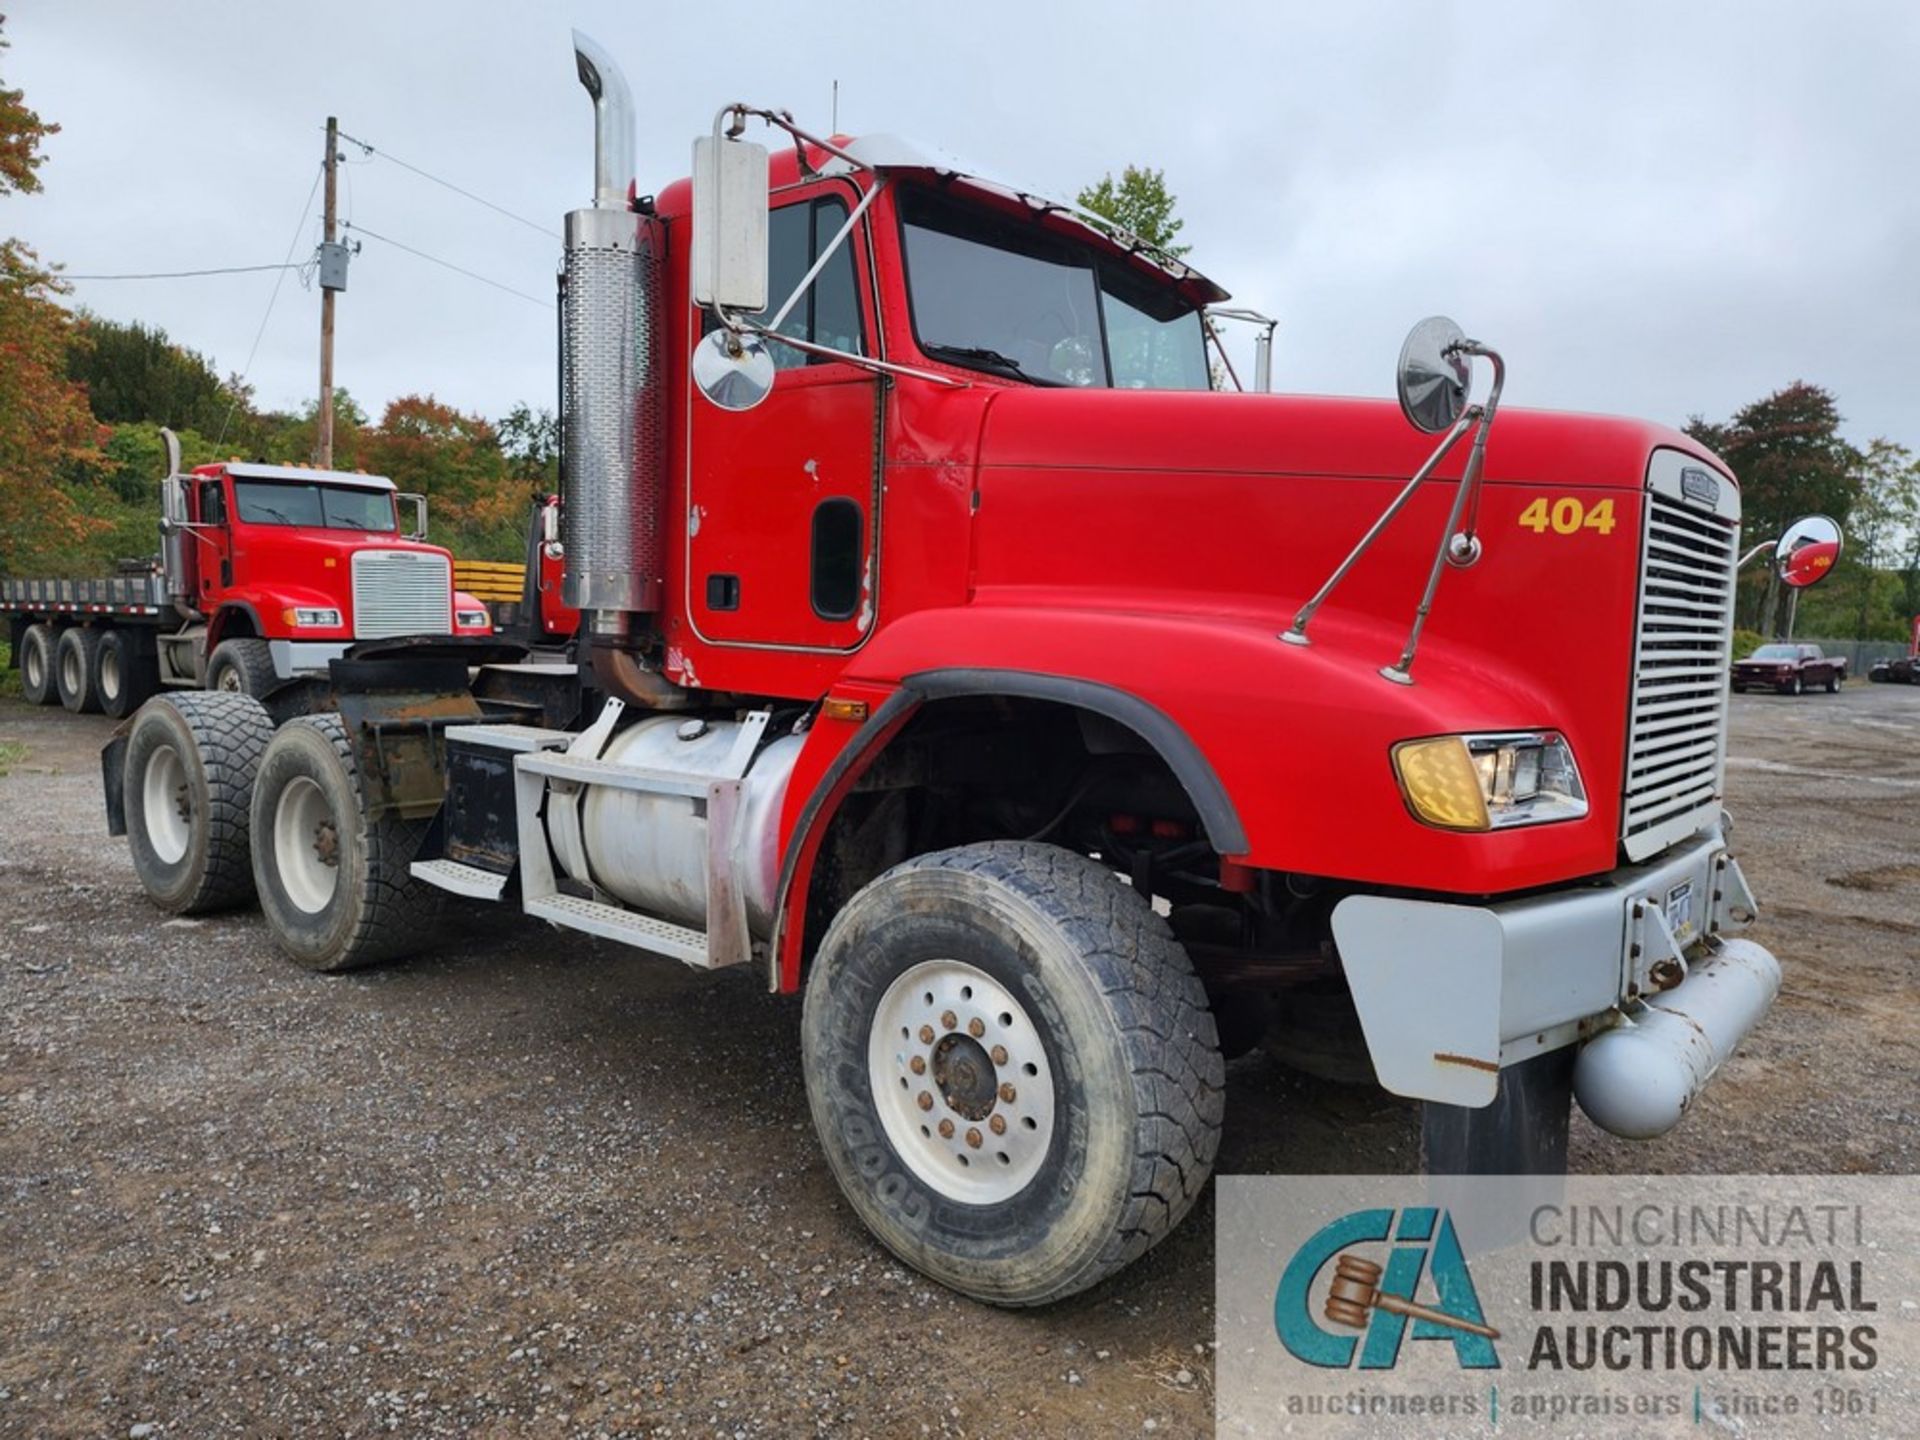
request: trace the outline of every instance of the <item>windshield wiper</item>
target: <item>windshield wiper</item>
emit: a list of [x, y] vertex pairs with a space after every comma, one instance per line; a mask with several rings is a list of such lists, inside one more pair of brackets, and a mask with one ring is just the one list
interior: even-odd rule
[[1024, 369], [1018, 361], [990, 348], [931, 343], [921, 347], [930, 355], [969, 363], [982, 368], [989, 368], [1037, 385], [1057, 387], [1063, 386], [1065, 382], [1035, 375]]

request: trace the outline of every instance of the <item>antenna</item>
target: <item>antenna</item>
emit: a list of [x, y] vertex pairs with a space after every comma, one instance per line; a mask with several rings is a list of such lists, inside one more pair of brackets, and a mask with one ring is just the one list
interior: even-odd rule
[[838, 99], [838, 82], [837, 78], [832, 81], [829, 135], [837, 135], [839, 131], [837, 119]]

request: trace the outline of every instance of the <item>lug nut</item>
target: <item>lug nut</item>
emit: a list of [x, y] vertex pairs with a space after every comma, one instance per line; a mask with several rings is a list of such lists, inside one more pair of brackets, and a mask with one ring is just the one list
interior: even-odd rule
[[942, 1138], [951, 1140], [955, 1128], [951, 1119], [942, 1119], [939, 1123], [937, 1128]]
[[967, 1144], [970, 1148], [979, 1149], [984, 1141], [981, 1132], [976, 1128], [969, 1128], [966, 1133], [965, 1138]]
[[958, 1021], [953, 1011], [949, 1010], [944, 1012], [940, 1018], [942, 1027], [949, 1031], [956, 1029]]
[[913, 1074], [918, 1075], [925, 1074], [926, 1064], [924, 1057], [915, 1055], [909, 1058], [909, 1067]]
[[921, 1091], [917, 1098], [917, 1104], [922, 1111], [930, 1111], [933, 1107], [933, 1097], [929, 1092]]
[[979, 1038], [984, 1034], [985, 1028], [984, 1022], [976, 1016], [967, 1025], [968, 1033], [975, 1038]]
[[995, 1113], [989, 1119], [988, 1123], [991, 1130], [996, 1136], [1004, 1134], [1006, 1129], [1006, 1122], [1004, 1116]]
[[926, 1044], [932, 1044], [936, 1037], [935, 1030], [929, 1025], [923, 1025], [919, 1032], [919, 1037], [922, 1042]]
[[997, 1066], [1004, 1066], [1008, 1060], [1008, 1052], [1004, 1046], [996, 1045], [989, 1051], [992, 1062]]
[[1010, 1083], [1003, 1083], [999, 1088], [999, 1097], [1003, 1102], [1012, 1103], [1017, 1099], [1016, 1088]]

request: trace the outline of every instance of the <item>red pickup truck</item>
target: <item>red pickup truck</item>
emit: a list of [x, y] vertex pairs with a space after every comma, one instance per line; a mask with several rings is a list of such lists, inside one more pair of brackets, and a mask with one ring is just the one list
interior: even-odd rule
[[1798, 643], [1773, 643], [1761, 646], [1745, 659], [1735, 663], [1732, 674], [1732, 689], [1736, 694], [1751, 689], [1771, 689], [1783, 694], [1800, 694], [1821, 687], [1829, 693], [1836, 693], [1845, 679], [1846, 661], [1844, 657], [1826, 656], [1818, 645]]

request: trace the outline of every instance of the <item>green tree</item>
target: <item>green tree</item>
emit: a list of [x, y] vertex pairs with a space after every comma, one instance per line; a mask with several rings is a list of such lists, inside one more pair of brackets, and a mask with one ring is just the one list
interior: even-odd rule
[[1117, 181], [1111, 173], [1079, 193], [1077, 204], [1175, 257], [1184, 257], [1192, 247], [1175, 243], [1184, 222], [1174, 214], [1176, 199], [1166, 188], [1164, 171], [1142, 167], [1126, 166]]
[[[1833, 394], [1819, 387], [1800, 380], [1742, 408], [1727, 422], [1710, 422], [1694, 415], [1685, 432], [1722, 455], [1741, 482], [1744, 531], [1751, 540], [1777, 537], [1790, 521], [1806, 513], [1824, 513], [1845, 524], [1859, 489], [1858, 454], [1839, 434], [1841, 419]], [[1781, 590], [1769, 566], [1745, 584], [1747, 612], [1758, 611], [1758, 630], [1775, 635]]]
[[171, 341], [162, 328], [108, 320], [82, 312], [86, 343], [74, 346], [68, 358], [68, 376], [85, 385], [94, 416], [105, 423], [147, 422], [180, 430], [193, 429], [216, 436], [231, 414], [246, 410], [245, 397], [230, 389], [205, 357]]
[[513, 477], [552, 491], [557, 489], [559, 477], [559, 425], [553, 413], [545, 408], [536, 410], [521, 401], [496, 426], [498, 441]]
[[1913, 546], [1920, 545], [1920, 466], [1905, 446], [1877, 437], [1865, 448], [1858, 469], [1859, 491], [1849, 522], [1847, 551], [1859, 570], [1856, 599], [1855, 638], [1901, 638], [1907, 632], [1898, 608], [1903, 590], [1893, 578]]

